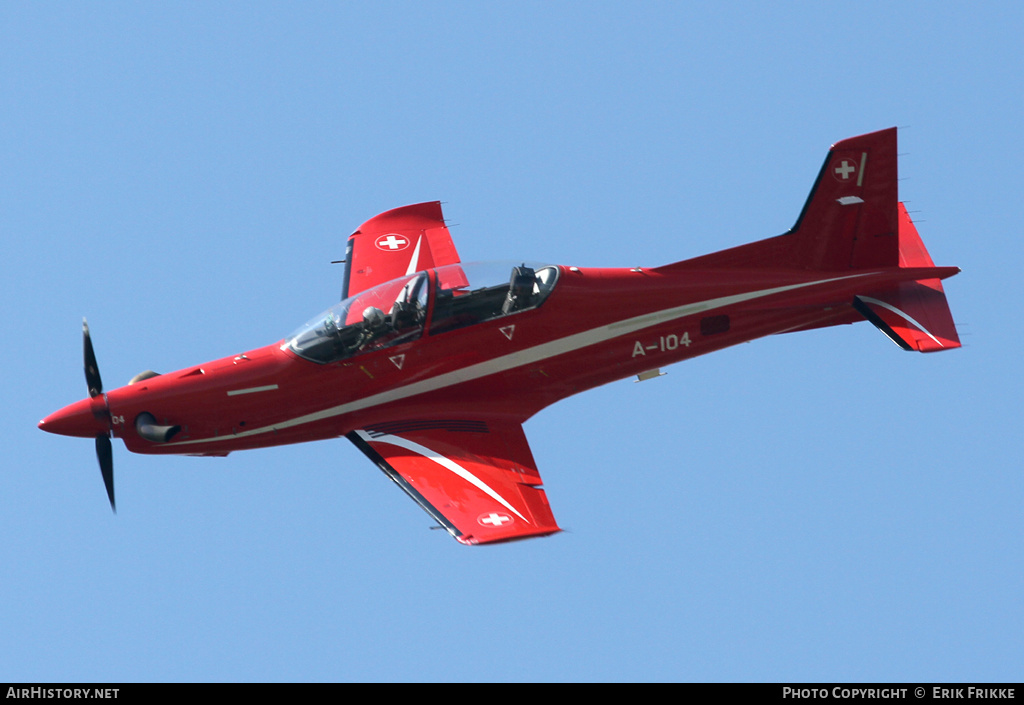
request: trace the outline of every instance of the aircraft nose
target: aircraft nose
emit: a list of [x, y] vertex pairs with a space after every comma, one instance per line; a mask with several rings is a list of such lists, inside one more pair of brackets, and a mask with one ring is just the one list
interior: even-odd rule
[[91, 438], [109, 433], [109, 426], [102, 405], [102, 395], [98, 404], [94, 404], [94, 399], [87, 398], [69, 405], [49, 415], [39, 422], [38, 427], [44, 431], [61, 435], [77, 437], [87, 437]]

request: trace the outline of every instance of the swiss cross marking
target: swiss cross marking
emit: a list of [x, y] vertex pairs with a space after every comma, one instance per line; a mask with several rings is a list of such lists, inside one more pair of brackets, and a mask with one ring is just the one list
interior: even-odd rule
[[404, 249], [410, 244], [408, 239], [395, 233], [391, 233], [380, 237], [375, 241], [375, 245], [380, 249], [390, 251], [396, 251]]
[[840, 166], [834, 169], [834, 173], [840, 177], [844, 181], [849, 180], [851, 174], [856, 171], [856, 166], [850, 163], [847, 159], [843, 159]]
[[510, 515], [503, 513], [492, 512], [478, 517], [478, 521], [481, 525], [497, 527], [501, 527], [506, 523], [512, 522], [514, 520]]

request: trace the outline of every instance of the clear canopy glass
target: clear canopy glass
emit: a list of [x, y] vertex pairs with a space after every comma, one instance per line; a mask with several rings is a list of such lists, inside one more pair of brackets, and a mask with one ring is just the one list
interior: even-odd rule
[[[416, 340], [427, 329], [431, 335], [510, 315], [539, 306], [554, 288], [558, 277], [558, 267], [507, 263], [474, 263], [450, 265], [426, 272], [417, 272], [373, 287], [345, 299], [309, 321], [288, 337], [286, 346], [301, 357], [319, 363], [330, 363], [364, 352]], [[429, 324], [426, 317], [432, 311]]]

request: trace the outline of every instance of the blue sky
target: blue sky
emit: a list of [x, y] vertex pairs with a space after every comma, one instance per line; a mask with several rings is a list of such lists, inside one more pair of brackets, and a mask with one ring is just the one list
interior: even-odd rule
[[[0, 484], [0, 681], [664, 680], [677, 681], [1020, 681], [1024, 636], [1024, 480], [1021, 463], [1020, 283], [1024, 8], [1018, 3], [516, 3], [0, 3], [0, 280], [6, 383], [0, 425], [5, 448]], [[867, 324], [761, 340], [676, 366], [654, 382], [617, 382], [550, 407], [525, 426], [563, 535], [476, 550], [455, 543], [345, 440], [234, 454], [225, 459], [144, 457], [114, 448], [119, 512], [110, 514], [90, 441], [42, 434], [37, 419], [85, 395], [79, 322], [88, 316], [104, 381], [111, 388], [144, 369], [168, 371], [274, 342], [338, 298], [345, 237], [362, 221], [393, 206], [441, 199], [464, 261], [519, 258], [584, 266], [654, 266], [780, 233], [793, 223], [831, 142], [893, 125], [900, 126], [901, 191], [936, 262], [964, 269], [946, 288], [965, 348], [939, 356], [903, 353]]]

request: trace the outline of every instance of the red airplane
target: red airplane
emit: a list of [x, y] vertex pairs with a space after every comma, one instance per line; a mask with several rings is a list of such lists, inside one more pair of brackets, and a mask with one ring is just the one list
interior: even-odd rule
[[868, 320], [904, 350], [932, 352], [961, 346], [940, 280], [960, 272], [957, 267], [935, 267], [897, 193], [896, 128], [843, 140], [832, 147], [794, 227], [776, 237], [656, 268], [604, 269], [532, 264], [474, 265], [461, 263], [437, 202], [400, 207], [370, 219], [348, 238], [343, 299], [280, 342], [164, 375], [144, 371], [125, 386], [104, 393], [87, 325], [83, 324], [85, 370], [89, 397], [57, 411], [38, 424], [45, 432], [93, 438], [111, 507], [115, 508], [110, 437], [121, 438], [133, 453], [224, 456], [233, 451], [345, 436], [462, 544], [481, 544], [548, 535], [559, 531], [521, 425], [551, 403], [601, 384], [635, 375], [641, 380], [658, 376], [660, 367], [767, 335]]

